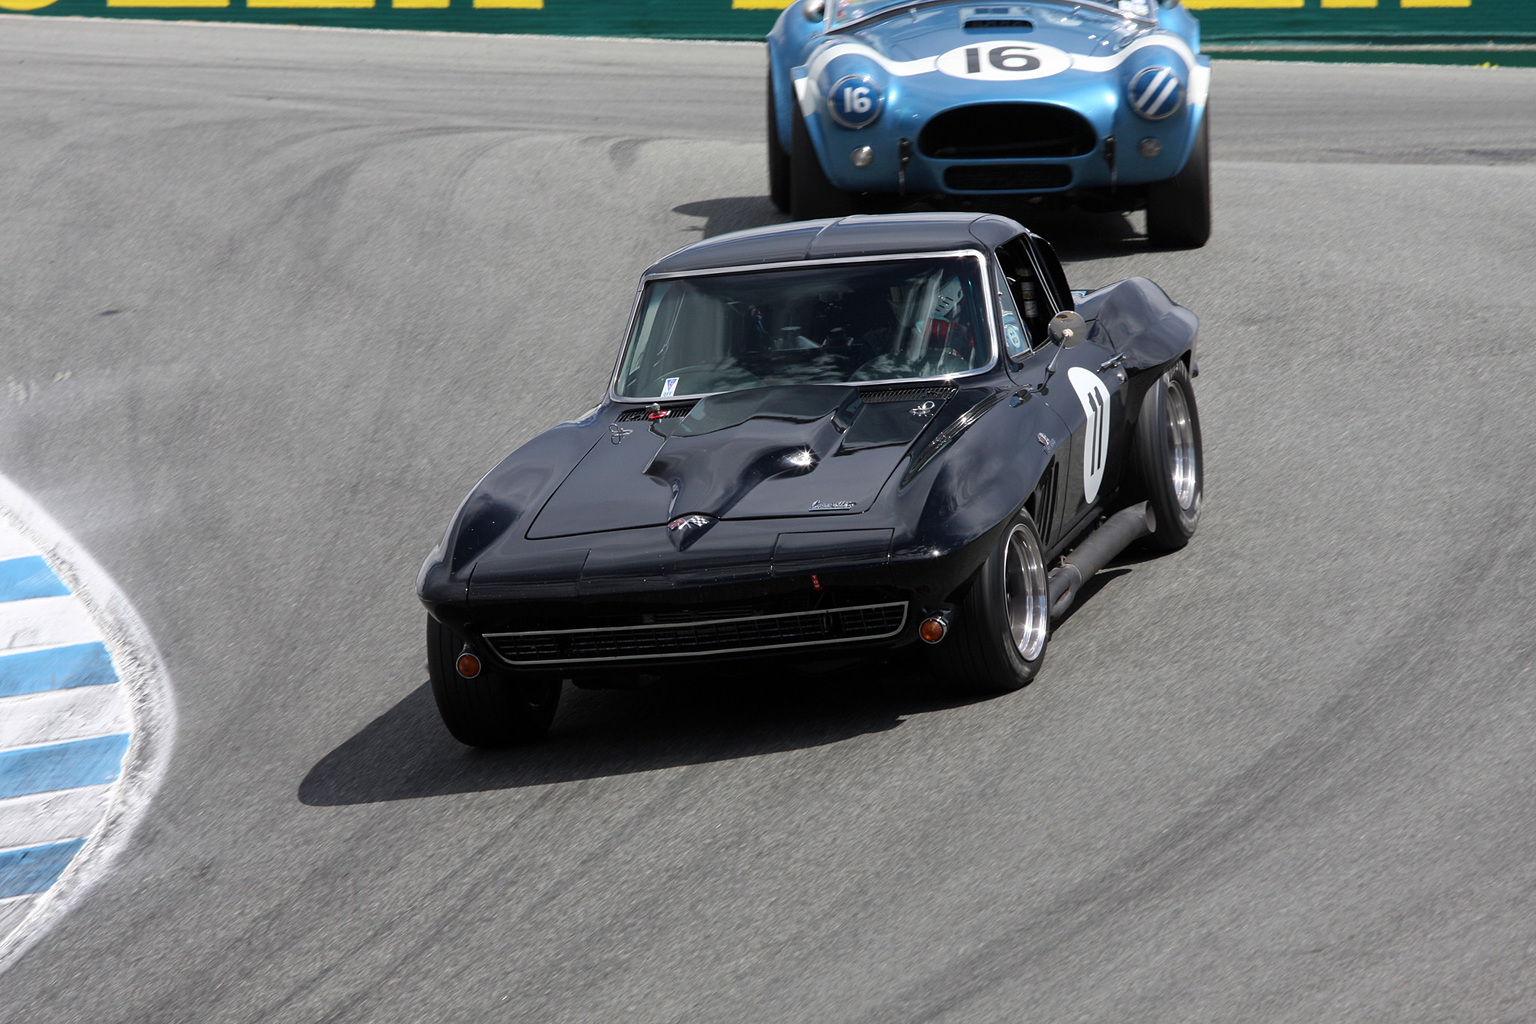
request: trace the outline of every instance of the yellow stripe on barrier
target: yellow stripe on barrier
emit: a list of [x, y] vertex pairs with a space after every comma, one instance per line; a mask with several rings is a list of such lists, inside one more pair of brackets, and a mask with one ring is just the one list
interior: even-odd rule
[[794, 0], [732, 0], [732, 8], [739, 10], [774, 10], [787, 8]]
[[1401, 7], [1406, 8], [1470, 8], [1473, 0], [1400, 0]]
[[543, 9], [544, 5], [543, 0], [474, 0], [473, 7], [477, 9]]
[[1377, 0], [1322, 0], [1322, 6], [1324, 9], [1333, 8], [1373, 8], [1377, 7]]
[[449, 7], [451, 0], [392, 0], [391, 6], [396, 9], [445, 9]]
[[249, 9], [372, 9], [375, 5], [374, 0], [246, 0], [245, 6]]
[[230, 0], [107, 0], [106, 6], [110, 8], [156, 8], [169, 9], [192, 8], [226, 8], [230, 6]]
[[1185, 0], [1184, 6], [1192, 10], [1237, 9], [1302, 9], [1306, 0]]

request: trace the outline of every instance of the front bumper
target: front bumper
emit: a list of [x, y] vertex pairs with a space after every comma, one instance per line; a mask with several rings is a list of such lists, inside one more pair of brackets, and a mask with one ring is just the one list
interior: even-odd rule
[[505, 565], [476, 564], [467, 584], [433, 584], [434, 573], [426, 570], [420, 597], [433, 615], [460, 635], [490, 663], [507, 673], [554, 673], [573, 678], [599, 679], [607, 674], [692, 666], [707, 662], [782, 657], [805, 659], [876, 655], [915, 643], [918, 624], [928, 615], [951, 609], [953, 596], [991, 551], [992, 533], [946, 553], [910, 546], [893, 552], [894, 529], [813, 529], [809, 526], [841, 526], [849, 516], [836, 521], [722, 521], [687, 551], [675, 551], [659, 527], [526, 542], [530, 556]]
[[[1120, 83], [1084, 73], [1072, 73], [1077, 81], [1050, 94], [979, 92], [965, 97], [925, 87], [914, 80], [896, 80], [889, 85], [886, 108], [875, 122], [864, 128], [847, 128], [826, 113], [826, 102], [803, 76], [796, 84], [807, 129], [829, 182], [847, 192], [880, 194], [1043, 195], [1130, 189], [1174, 178], [1187, 162], [1204, 108], [1190, 105], [1164, 120], [1150, 122], [1136, 115], [1122, 100]], [[1042, 111], [1052, 114], [1047, 120], [1072, 119], [1080, 123], [1082, 139], [1070, 145], [1045, 146], [1042, 155], [1023, 155], [1029, 145], [1013, 147], [1014, 154], [994, 158], [986, 155], [989, 116], [1001, 136], [1028, 136], [1028, 126], [1020, 130], [1016, 118], [1037, 118]], [[976, 123], [977, 144], [964, 156], [952, 157], [928, 142], [935, 123], [960, 118]]]

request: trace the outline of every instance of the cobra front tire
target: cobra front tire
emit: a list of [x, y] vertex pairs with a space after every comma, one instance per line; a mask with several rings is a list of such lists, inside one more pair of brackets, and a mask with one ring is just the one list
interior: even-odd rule
[[1208, 133], [1209, 115], [1208, 110], [1202, 118], [1194, 146], [1184, 168], [1174, 178], [1148, 186], [1146, 208], [1148, 239], [1155, 245], [1173, 248], [1199, 248], [1208, 241], [1211, 231], [1211, 205]]
[[1198, 526], [1203, 496], [1203, 451], [1198, 411], [1187, 367], [1180, 361], [1155, 383], [1144, 398], [1138, 418], [1134, 442], [1135, 457], [1140, 478], [1156, 523], [1148, 543], [1167, 552], [1185, 547]]
[[535, 742], [546, 736], [560, 699], [561, 681], [556, 677], [523, 679], [499, 672], [484, 662], [480, 674], [472, 679], [463, 678], [454, 667], [465, 641], [429, 615], [427, 626], [428, 671], [431, 688], [442, 720], [454, 738], [471, 747], [494, 748]]
[[793, 129], [790, 174], [790, 215], [797, 220], [802, 220], [844, 216], [852, 211], [852, 196], [831, 184], [823, 169], [801, 112], [797, 105], [792, 114]]
[[1015, 691], [1033, 680], [1043, 663], [1049, 638], [1049, 588], [1041, 541], [1031, 517], [1021, 510], [1001, 534], [989, 558], [973, 578], [955, 613], [954, 628], [930, 651], [938, 676], [952, 690], [964, 693], [994, 694]]
[[779, 138], [777, 127], [776, 108], [773, 92], [773, 80], [770, 72], [767, 87], [767, 130], [766, 134], [767, 150], [767, 162], [770, 196], [773, 205], [782, 212], [789, 213], [791, 209], [791, 160]]

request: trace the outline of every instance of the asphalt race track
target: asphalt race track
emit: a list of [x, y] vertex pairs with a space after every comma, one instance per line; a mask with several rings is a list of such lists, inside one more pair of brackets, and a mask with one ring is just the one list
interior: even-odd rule
[[7, 1022], [556, 1022], [1513, 1021], [1536, 1018], [1536, 516], [1536, 343], [1536, 70], [1218, 63], [1213, 78], [1216, 233], [1200, 252], [1148, 251], [1136, 217], [1038, 217], [1080, 287], [1142, 273], [1202, 315], [1199, 394], [1208, 462], [1205, 521], [1186, 552], [1114, 567], [1056, 633], [1043, 677], [1016, 695], [968, 704], [935, 698], [919, 673], [895, 665], [822, 677], [700, 676], [633, 692], [570, 693], [547, 746], [490, 756], [449, 739], [430, 704], [414, 575], [464, 491], [512, 445], [588, 407], [603, 388], [639, 269], [656, 256], [708, 234], [774, 221], [762, 166], [762, 50], [755, 46], [433, 36], [0, 18], [0, 469], [73, 534], [137, 606], [170, 670], [180, 720], [168, 771], [148, 812], [104, 879], [0, 977], [0, 1018]]

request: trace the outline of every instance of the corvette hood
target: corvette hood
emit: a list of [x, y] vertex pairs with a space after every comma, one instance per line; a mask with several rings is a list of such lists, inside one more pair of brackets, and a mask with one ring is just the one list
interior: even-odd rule
[[654, 420], [619, 417], [608, 426], [608, 438], [593, 446], [546, 502], [526, 534], [531, 540], [668, 523], [679, 516], [696, 515], [717, 519], [800, 516], [846, 516], [866, 512], [911, 445], [935, 422], [956, 389], [945, 384], [865, 391], [851, 386], [780, 386], [728, 393], [701, 399], [687, 414]]
[[892, 61], [907, 62], [935, 57], [954, 50], [998, 40], [1014, 40], [1051, 48], [1074, 56], [1110, 57], [1140, 36], [1156, 30], [1151, 25], [1110, 14], [1047, 3], [1017, 3], [1001, 5], [981, 5], [957, 2], [920, 8], [913, 12], [895, 14], [862, 27], [829, 34], [828, 40], [860, 43]]

